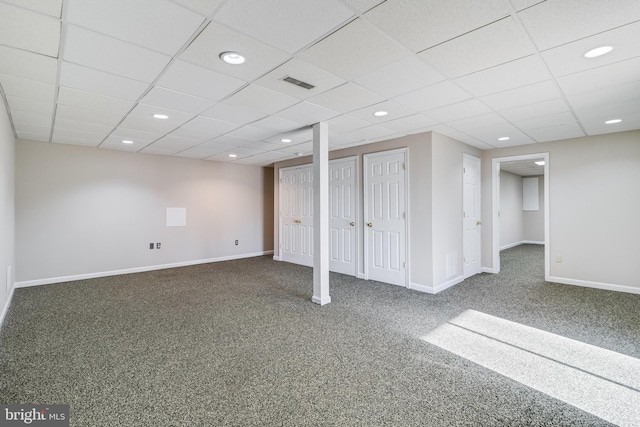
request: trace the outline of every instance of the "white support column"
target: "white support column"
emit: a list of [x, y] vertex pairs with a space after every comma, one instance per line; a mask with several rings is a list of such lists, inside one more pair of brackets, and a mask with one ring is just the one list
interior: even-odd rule
[[313, 302], [322, 305], [330, 303], [331, 299], [329, 293], [329, 178], [328, 155], [328, 123], [321, 122], [313, 125], [313, 200], [314, 204], [313, 211], [314, 258], [313, 277]]

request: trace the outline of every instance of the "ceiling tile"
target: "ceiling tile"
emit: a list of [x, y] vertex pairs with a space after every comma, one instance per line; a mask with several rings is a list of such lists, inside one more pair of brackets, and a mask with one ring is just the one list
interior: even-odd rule
[[106, 134], [96, 134], [74, 130], [54, 128], [52, 136], [52, 142], [61, 143], [65, 143], [83, 145], [91, 146], [95, 147], [99, 145], [102, 140], [106, 137]]
[[57, 69], [57, 60], [53, 58], [4, 46], [0, 46], [0, 74], [4, 74], [51, 84], [56, 84], [58, 72]]
[[101, 134], [105, 135], [110, 133], [113, 129], [113, 125], [95, 122], [91, 122], [84, 120], [74, 120], [65, 117], [64, 113], [56, 116], [55, 123], [56, 128], [74, 130], [96, 134]]
[[546, 68], [541, 60], [537, 56], [533, 55], [528, 57], [520, 59], [488, 69], [464, 76], [456, 79], [455, 82], [476, 96], [483, 96], [512, 89], [519, 87], [528, 85], [550, 79]]
[[[171, 110], [160, 107], [138, 103], [131, 111], [127, 117], [136, 117], [153, 120], [155, 122], [166, 124], [172, 124], [175, 126], [183, 124], [194, 117], [194, 114]], [[166, 119], [157, 119], [152, 116], [155, 114], [163, 114], [169, 117]]]
[[215, 101], [210, 100], [156, 86], [149, 91], [140, 102], [149, 105], [156, 106], [192, 114], [197, 114], [213, 106]]
[[154, 140], [171, 132], [179, 126], [175, 121], [159, 120], [152, 118], [141, 117], [129, 115], [120, 123], [119, 127], [127, 129], [139, 130], [145, 132], [145, 134], [151, 134], [153, 135], [152, 139]]
[[84, 121], [94, 123], [98, 123], [114, 127], [123, 119], [124, 115], [118, 112], [102, 111], [93, 110], [93, 109], [80, 108], [68, 105], [58, 104], [56, 110], [56, 118], [72, 120], [80, 122]]
[[121, 124], [118, 128], [113, 131], [110, 137], [118, 138], [120, 141], [124, 139], [129, 140], [133, 140], [136, 144], [140, 142], [144, 142], [144, 145], [148, 145], [151, 142], [157, 139], [162, 135], [157, 132], [153, 132], [145, 131], [138, 129], [132, 129], [125, 126]]
[[[415, 111], [405, 106], [392, 101], [384, 101], [384, 102], [363, 108], [349, 113], [350, 116], [356, 117], [370, 122], [374, 124], [382, 123], [415, 114]], [[380, 111], [385, 111], [389, 114], [382, 116], [376, 116], [373, 114]]]
[[170, 61], [171, 57], [125, 42], [72, 25], [68, 25], [66, 33], [66, 39], [63, 60], [114, 74], [149, 83], [155, 79]]
[[346, 3], [354, 9], [357, 13], [363, 13], [371, 9], [386, 0], [345, 0]]
[[530, 129], [534, 129], [568, 123], [572, 123], [577, 121], [575, 116], [571, 112], [564, 112], [553, 114], [549, 114], [514, 122], [514, 125], [520, 129], [526, 131]]
[[100, 145], [100, 148], [131, 152], [136, 152], [140, 150], [150, 143], [146, 141], [141, 141], [135, 140], [130, 144], [126, 144], [122, 143], [123, 138], [111, 135], [104, 140]]
[[52, 84], [42, 82], [4, 74], [0, 74], [0, 83], [5, 94], [34, 100], [45, 101], [53, 103], [55, 96], [56, 87]]
[[[640, 21], [633, 24], [628, 25], [583, 39], [542, 52], [542, 56], [554, 76], [558, 77], [590, 69], [640, 56], [640, 43], [636, 42], [640, 39]], [[585, 53], [594, 48], [602, 46], [611, 46], [615, 49], [608, 54], [598, 57], [589, 59], [584, 57]]]
[[395, 134], [397, 131], [378, 125], [374, 125], [359, 129], [345, 133], [346, 136], [354, 137], [359, 140], [370, 140]]
[[430, 86], [393, 98], [394, 101], [407, 106], [419, 112], [432, 109], [446, 105], [457, 103], [472, 98], [467, 92], [455, 84], [449, 81], [445, 81], [440, 83]]
[[418, 129], [425, 129], [438, 123], [434, 120], [421, 114], [413, 114], [415, 115], [408, 116], [393, 120], [385, 122], [384, 125], [385, 127], [396, 131], [403, 132], [409, 132], [414, 131]]
[[509, 9], [503, 0], [487, 0], [480, 2], [472, 0], [450, 0], [437, 2], [420, 0], [388, 0], [369, 12], [365, 16], [385, 31], [415, 52], [418, 52], [486, 25], [508, 15]]
[[177, 53], [196, 31], [205, 20], [202, 16], [168, 1], [148, 0], [138, 0], [134, 1], [126, 0], [68, 0], [66, 7], [66, 15], [68, 22], [79, 25], [122, 40], [126, 40], [137, 45], [170, 55]]
[[573, 109], [581, 109], [597, 107], [601, 105], [630, 101], [636, 99], [640, 99], [640, 82], [634, 82], [607, 88], [566, 96]]
[[469, 135], [455, 131], [456, 132], [449, 133], [437, 132], [442, 134], [471, 146], [484, 150], [495, 148], [495, 146], [488, 144], [477, 139]]
[[[536, 142], [534, 140], [511, 124], [506, 122], [490, 126], [473, 131], [473, 136], [477, 139], [487, 144], [489, 144], [495, 147], [505, 147], [529, 144]], [[498, 138], [507, 137], [507, 135], [510, 139], [506, 141], [499, 141]]]
[[570, 111], [569, 107], [563, 99], [553, 99], [553, 100], [536, 103], [504, 110], [501, 110], [499, 113], [508, 120], [512, 122], [526, 120], [550, 114], [556, 114]]
[[60, 74], [60, 85], [108, 96], [125, 99], [133, 101], [137, 100], [147, 88], [148, 84], [123, 77], [95, 70], [66, 62], [62, 62]]
[[401, 47], [367, 22], [361, 19], [357, 19], [309, 48], [300, 54], [299, 57], [347, 80], [351, 80], [366, 74], [372, 70], [382, 67], [409, 55], [410, 52]]
[[446, 123], [449, 126], [463, 132], [470, 133], [476, 130], [498, 125], [503, 125], [507, 123], [505, 119], [500, 116], [496, 113], [491, 112], [478, 116], [470, 117]]
[[142, 152], [148, 152], [148, 149], [159, 149], [170, 150], [176, 153], [190, 148], [198, 145], [201, 141], [196, 140], [183, 137], [179, 137], [174, 135], [168, 135], [157, 140], [145, 148]]
[[53, 57], [58, 57], [61, 21], [52, 17], [43, 15], [27, 10], [0, 3], [0, 40], [2, 40], [2, 44], [37, 53]]
[[61, 86], [59, 90], [57, 100], [58, 104], [62, 104], [85, 109], [100, 111], [122, 117], [130, 111], [135, 104], [134, 102], [118, 98], [111, 97]]
[[[282, 133], [278, 135], [265, 139], [265, 141], [272, 143], [281, 145], [283, 147], [288, 147], [305, 142], [311, 141], [313, 137], [312, 131], [312, 127], [305, 127]], [[290, 142], [285, 142], [281, 140], [286, 138], [290, 140]]]
[[226, 135], [231, 137], [235, 137], [250, 141], [259, 141], [273, 136], [274, 132], [266, 129], [249, 126], [244, 126], [228, 133]]
[[487, 105], [495, 110], [502, 110], [560, 98], [562, 94], [551, 80], [541, 82], [482, 97], [480, 100]]
[[49, 114], [44, 115], [23, 111], [11, 111], [11, 117], [14, 124], [24, 124], [42, 127], [51, 127], [53, 116], [53, 111]]
[[292, 106], [274, 115], [278, 117], [305, 125], [312, 125], [316, 123], [330, 119], [339, 115], [339, 113], [335, 111], [305, 101]]
[[15, 123], [15, 127], [17, 132], [27, 133], [32, 134], [47, 135], [47, 141], [51, 130], [51, 126], [39, 126], [30, 124], [20, 123]]
[[[345, 83], [344, 80], [304, 61], [294, 58], [254, 82], [257, 85], [296, 97], [301, 99], [305, 99], [334, 88]], [[314, 86], [313, 88], [307, 89], [294, 84], [283, 81], [284, 77], [291, 77]]]
[[572, 95], [613, 87], [620, 85], [633, 83], [639, 81], [640, 71], [640, 57], [632, 59], [573, 74], [563, 77], [557, 79], [558, 84], [565, 94]]
[[412, 90], [437, 83], [445, 79], [439, 72], [416, 56], [411, 55], [353, 80], [362, 86], [382, 95], [389, 98], [409, 92]]
[[578, 123], [574, 122], [572, 123], [566, 123], [558, 125], [536, 129], [527, 130], [527, 134], [537, 142], [546, 142], [581, 137], [586, 135]]
[[172, 0], [176, 3], [188, 8], [205, 16], [210, 16], [225, 0]]
[[515, 60], [533, 54], [534, 50], [533, 46], [519, 29], [513, 18], [508, 17], [421, 52], [419, 56], [424, 59], [449, 78], [455, 78], [478, 71]]
[[516, 11], [520, 11], [527, 8], [539, 3], [540, 3], [547, 0], [510, 0], [513, 6]]
[[300, 124], [295, 122], [272, 116], [270, 116], [252, 123], [251, 125], [257, 127], [269, 130], [277, 133], [286, 132], [292, 131], [300, 128]]
[[158, 81], [157, 86], [212, 100], [220, 100], [234, 92], [247, 83], [244, 81], [198, 66], [182, 61], [176, 59], [169, 67]]
[[239, 126], [233, 123], [199, 116], [182, 125], [181, 127], [172, 133], [171, 135], [182, 136], [203, 141], [219, 136], [235, 129]]
[[19, 97], [11, 96], [6, 96], [7, 102], [11, 111], [23, 111], [33, 113], [35, 114], [48, 115], [52, 114], [54, 105], [53, 102], [42, 101]]
[[309, 99], [309, 102], [343, 113], [345, 113], [384, 101], [384, 97], [381, 96], [352, 83], [348, 83]]
[[328, 123], [329, 132], [333, 132], [342, 133], [366, 127], [371, 125], [371, 122], [363, 120], [347, 115], [342, 115], [329, 120]]
[[225, 121], [241, 124], [250, 123], [265, 117], [266, 115], [246, 108], [233, 106], [227, 104], [223, 102], [219, 102], [211, 108], [200, 114], [200, 115]]
[[18, 131], [16, 132], [19, 139], [26, 140], [45, 142], [49, 142], [49, 133], [26, 132]]
[[296, 98], [255, 85], [249, 85], [225, 100], [226, 104], [238, 107], [246, 108], [266, 114], [273, 114], [297, 103], [301, 100]]
[[251, 0], [235, 0], [227, 3], [214, 15], [214, 20], [225, 24], [266, 43], [291, 54], [303, 48], [339, 26], [353, 16], [353, 12], [346, 7], [338, 0], [326, 0], [319, 2], [315, 0], [265, 0], [258, 2]]
[[[212, 21], [179, 57], [184, 60], [246, 81], [251, 81], [263, 75], [289, 59], [289, 55], [255, 39], [249, 37]], [[246, 59], [245, 63], [238, 65], [233, 65], [223, 62], [219, 57], [221, 52], [232, 51], [242, 53]]]
[[547, 0], [518, 13], [519, 18], [539, 50], [545, 50], [624, 25], [633, 22], [640, 20], [640, 8], [635, 0], [628, 0], [609, 2], [598, 0]]
[[449, 122], [479, 115], [491, 112], [491, 109], [481, 102], [476, 99], [472, 99], [455, 104], [444, 106], [423, 112], [424, 114], [432, 118], [441, 122]]
[[62, 0], [49, 0], [45, 1], [39, 0], [2, 0], [6, 3], [12, 4], [28, 9], [41, 13], [49, 15], [57, 18], [61, 18], [62, 6]]
[[579, 119], [583, 124], [588, 123], [592, 123], [596, 125], [613, 129], [624, 127], [622, 126], [603, 126], [605, 121], [612, 119], [623, 119], [625, 123], [637, 123], [640, 119], [640, 99], [637, 99], [628, 101], [616, 103], [601, 105], [592, 108], [576, 109], [575, 112]]

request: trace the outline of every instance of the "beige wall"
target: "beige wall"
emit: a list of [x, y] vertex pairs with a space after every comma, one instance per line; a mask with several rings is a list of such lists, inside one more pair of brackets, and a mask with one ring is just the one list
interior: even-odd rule
[[[18, 141], [16, 155], [17, 188], [16, 193], [16, 237], [17, 281], [24, 282], [54, 279], [192, 262], [261, 253], [272, 250], [273, 169], [162, 156], [129, 153], [100, 149], [25, 141]], [[188, 224], [184, 227], [166, 227], [166, 207], [186, 207]], [[162, 242], [162, 249], [149, 250], [149, 242]]]
[[523, 219], [524, 219], [522, 206], [523, 202], [523, 190], [522, 177], [502, 170], [500, 173], [500, 219], [499, 217], [500, 231], [499, 236], [501, 249], [519, 244], [523, 241]]
[[[491, 179], [491, 158], [549, 152], [549, 175], [550, 201], [549, 205], [550, 217], [550, 279], [558, 282], [606, 288], [632, 292], [640, 292], [640, 224], [636, 216], [640, 209], [640, 131], [626, 132], [484, 151], [483, 156], [483, 225], [483, 266], [490, 269], [493, 263], [492, 230]], [[562, 256], [562, 263], [556, 263], [556, 256]]]
[[15, 140], [4, 102], [0, 102], [0, 326], [8, 307], [9, 297], [12, 288], [15, 275], [15, 171]]
[[539, 210], [535, 211], [523, 211], [523, 232], [522, 239], [527, 242], [544, 242], [545, 239], [544, 234], [544, 176], [538, 176], [538, 196]]

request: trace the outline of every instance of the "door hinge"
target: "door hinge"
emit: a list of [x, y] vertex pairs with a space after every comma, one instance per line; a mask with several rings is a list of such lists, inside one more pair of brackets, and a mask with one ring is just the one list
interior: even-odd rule
[[406, 170], [406, 163], [403, 163], [402, 166], [403, 170]]
[[406, 262], [403, 262], [403, 268], [406, 269]]

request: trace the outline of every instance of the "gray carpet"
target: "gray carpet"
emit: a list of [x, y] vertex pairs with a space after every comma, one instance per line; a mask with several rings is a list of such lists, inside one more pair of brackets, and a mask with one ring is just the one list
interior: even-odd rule
[[437, 295], [429, 295], [393, 286], [331, 273], [331, 304], [321, 307], [310, 302], [312, 269], [279, 262], [263, 257], [36, 287], [17, 289], [0, 337], [0, 403], [69, 403], [72, 426], [321, 426], [426, 426], [609, 425], [605, 421], [421, 340], [421, 336], [469, 308], [638, 358], [640, 353], [640, 296], [544, 282], [543, 246], [524, 245], [502, 252], [502, 271], [499, 275], [481, 274]]

